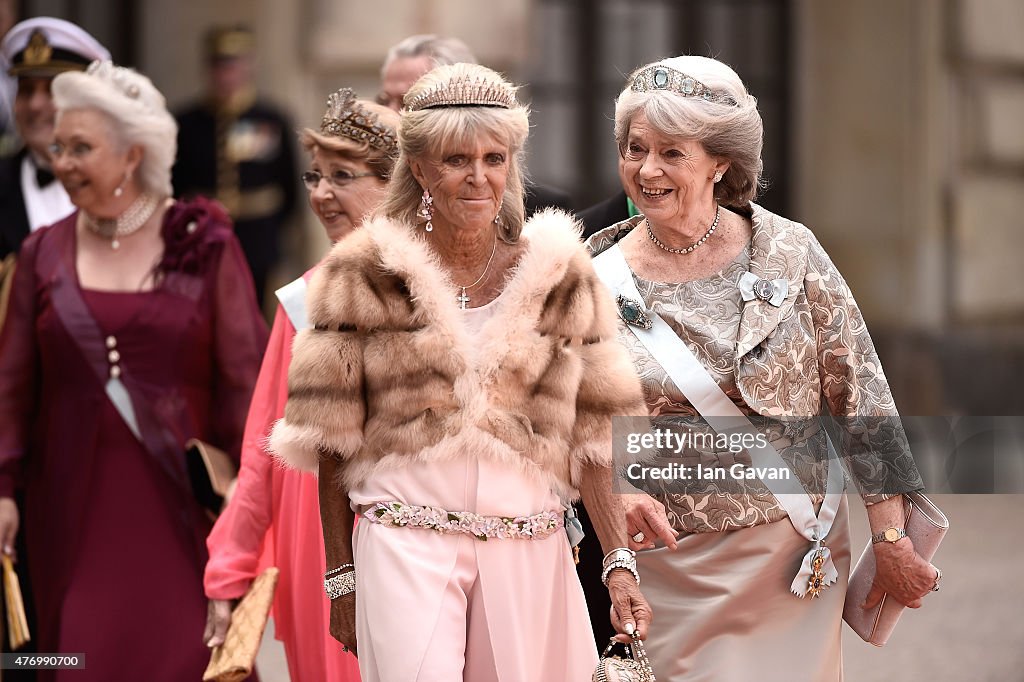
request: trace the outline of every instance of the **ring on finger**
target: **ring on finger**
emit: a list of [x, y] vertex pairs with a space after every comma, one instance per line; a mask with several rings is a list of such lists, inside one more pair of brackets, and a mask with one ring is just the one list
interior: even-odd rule
[[639, 531], [630, 537], [637, 543], [641, 543], [645, 542], [646, 538], [645, 534], [641, 531]]
[[939, 584], [941, 580], [942, 576], [942, 572], [938, 567], [934, 567], [936, 571], [936, 575], [934, 583], [930, 590], [933, 592], [938, 592], [940, 588]]

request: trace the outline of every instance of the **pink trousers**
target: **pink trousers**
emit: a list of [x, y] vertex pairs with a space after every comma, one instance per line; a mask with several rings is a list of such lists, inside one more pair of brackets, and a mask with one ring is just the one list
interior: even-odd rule
[[[363, 682], [538, 682], [547, 681], [572, 682], [589, 680], [598, 659], [588, 613], [564, 531], [540, 540], [508, 539], [479, 540], [469, 535], [441, 535], [432, 530], [390, 527], [360, 522], [355, 530], [355, 562], [357, 566], [357, 635], [360, 671]], [[521, 474], [492, 463], [460, 460], [442, 463], [420, 464], [368, 483], [352, 499], [367, 502], [401, 494], [402, 502], [491, 515], [530, 514], [554, 508], [558, 499]]]

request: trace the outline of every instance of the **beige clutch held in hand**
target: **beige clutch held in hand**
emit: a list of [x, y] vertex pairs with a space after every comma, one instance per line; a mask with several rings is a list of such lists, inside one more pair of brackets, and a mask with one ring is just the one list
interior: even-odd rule
[[[864, 609], [860, 606], [866, 599], [875, 578], [875, 560], [870, 539], [850, 577], [844, 608], [843, 618], [864, 641], [880, 647], [887, 642], [905, 607], [887, 595], [883, 595], [881, 603], [872, 609]], [[905, 529], [913, 544], [915, 551], [927, 561], [931, 561], [949, 526], [948, 519], [929, 498], [919, 493], [904, 494], [905, 504]]]
[[256, 658], [268, 619], [280, 570], [271, 566], [258, 576], [233, 611], [230, 625], [223, 644], [213, 649], [210, 662], [203, 676], [203, 682], [239, 682], [252, 674]]
[[19, 579], [9, 555], [3, 553], [2, 560], [6, 615], [10, 648], [15, 651], [31, 640]]

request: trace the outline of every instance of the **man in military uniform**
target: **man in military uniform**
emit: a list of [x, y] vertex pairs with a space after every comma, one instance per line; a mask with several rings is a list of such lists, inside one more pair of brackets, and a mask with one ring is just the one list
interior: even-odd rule
[[18, 23], [4, 37], [0, 49], [9, 73], [18, 80], [13, 109], [16, 130], [24, 145], [16, 154], [0, 161], [0, 260], [19, 251], [21, 243], [31, 231], [54, 223], [70, 214], [75, 209], [60, 183], [56, 181], [51, 171], [49, 149], [54, 134], [55, 108], [50, 93], [50, 85], [56, 74], [70, 70], [84, 70], [92, 60], [110, 58], [109, 52], [87, 32], [70, 22], [50, 17], [38, 17]]
[[253, 83], [254, 36], [243, 27], [218, 28], [209, 31], [205, 40], [205, 53], [209, 79], [207, 96], [204, 100], [179, 113], [178, 156], [173, 171], [173, 185], [177, 196], [205, 195], [218, 199], [227, 209], [235, 222], [235, 230], [252, 271], [258, 299], [262, 305], [269, 277], [280, 256], [280, 234], [296, 204], [297, 182], [292, 125], [276, 108], [257, 98]]

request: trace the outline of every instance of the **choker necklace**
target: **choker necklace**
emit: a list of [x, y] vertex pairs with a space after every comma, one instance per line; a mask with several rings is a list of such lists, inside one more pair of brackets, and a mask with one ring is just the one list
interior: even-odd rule
[[97, 218], [83, 211], [84, 224], [91, 231], [101, 237], [111, 238], [111, 247], [114, 251], [120, 248], [120, 239], [136, 232], [149, 220], [161, 202], [160, 197], [144, 192], [121, 214], [115, 218]]
[[645, 218], [646, 229], [649, 237], [657, 246], [666, 251], [675, 254], [688, 254], [706, 242], [719, 225], [721, 210], [720, 204], [716, 204], [716, 212], [714, 220], [710, 227], [707, 231], [699, 240], [687, 247], [679, 249], [669, 247], [658, 239], [654, 234], [651, 228], [649, 221]]
[[455, 298], [460, 305], [461, 310], [467, 310], [467, 304], [471, 301], [467, 293], [467, 289], [471, 289], [478, 285], [484, 278], [488, 271], [494, 256], [496, 250], [497, 234], [495, 233], [491, 254], [481, 274], [473, 283], [466, 285], [460, 285], [456, 284], [457, 288], [461, 289], [461, 294]]

